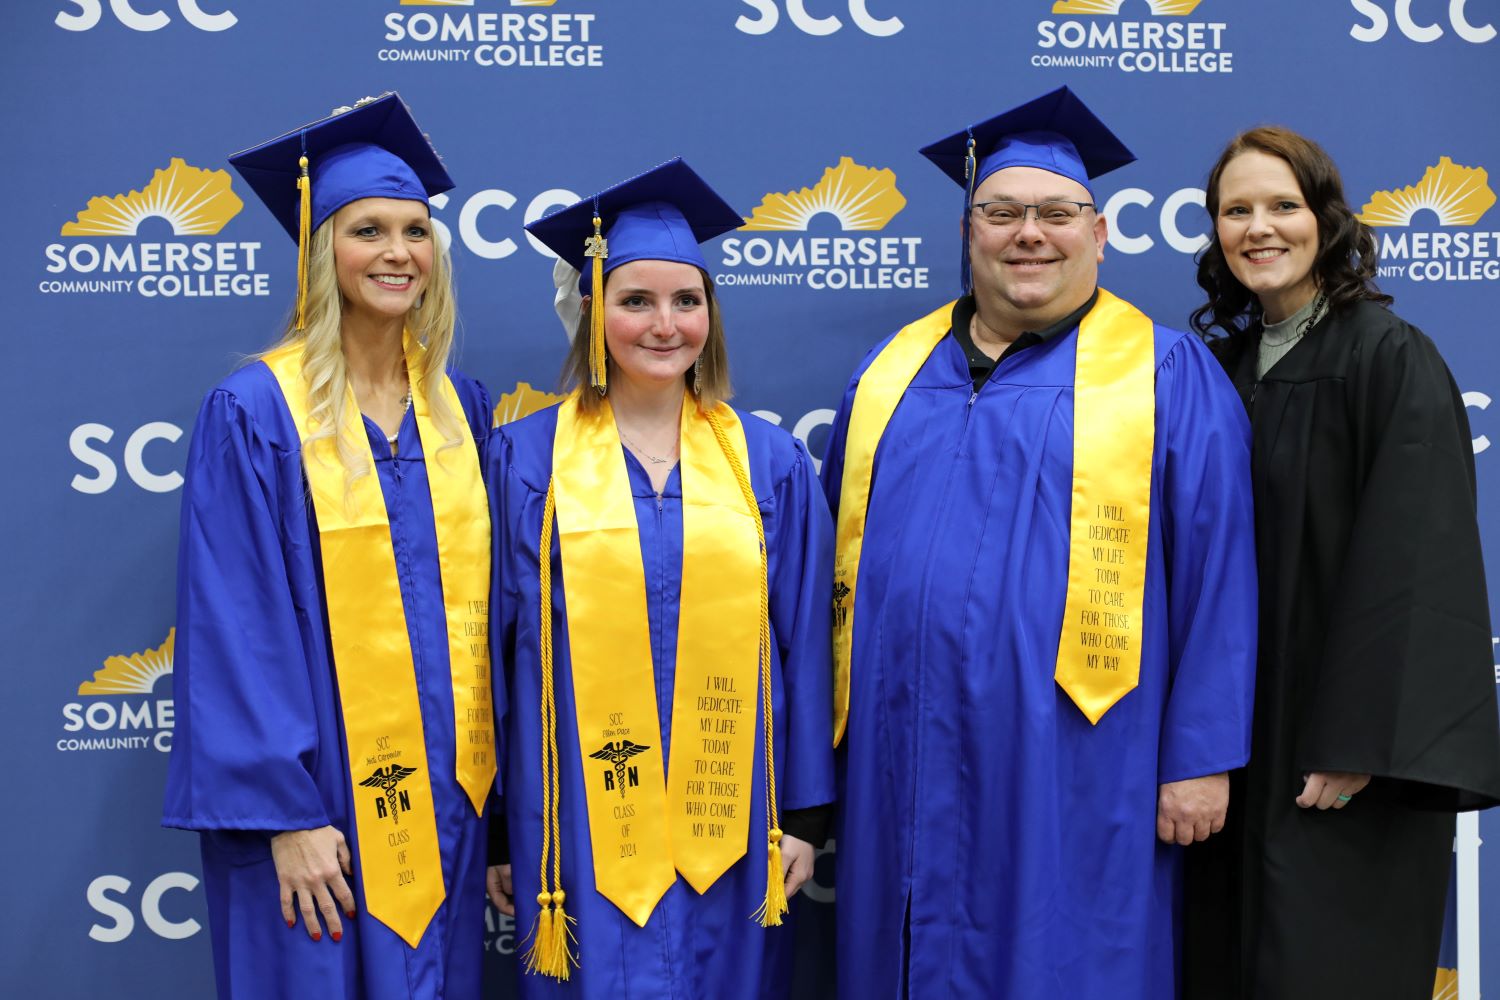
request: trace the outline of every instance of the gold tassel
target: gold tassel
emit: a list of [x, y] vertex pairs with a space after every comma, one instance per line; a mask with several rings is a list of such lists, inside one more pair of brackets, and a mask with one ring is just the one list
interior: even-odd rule
[[763, 927], [781, 926], [783, 915], [789, 911], [785, 890], [780, 843], [782, 832], [779, 828], [774, 758], [774, 721], [771, 692], [770, 658], [771, 650], [768, 583], [768, 554], [762, 519], [750, 479], [730, 443], [716, 411], [711, 410], [704, 413], [737, 481], [757, 529], [760, 552], [760, 617], [759, 660], [765, 742], [764, 750], [766, 771], [766, 804], [768, 847], [767, 889], [763, 902], [752, 917]]
[[302, 331], [306, 326], [305, 311], [308, 286], [308, 277], [311, 219], [311, 198], [307, 156], [303, 154], [299, 159], [300, 174], [297, 181], [300, 202], [298, 246], [298, 284], [296, 329]]
[[602, 233], [602, 220], [596, 214], [593, 218], [594, 235], [586, 239], [586, 256], [591, 259], [590, 337], [589, 356], [591, 384], [601, 396], [607, 394], [607, 364], [605, 348], [603, 295], [604, 281], [604, 260], [608, 258], [607, 242]]
[[[541, 667], [543, 834], [539, 879], [541, 887], [537, 900], [540, 908], [525, 958], [526, 972], [549, 976], [566, 982], [577, 959], [568, 944], [573, 935], [568, 925], [574, 921], [564, 910], [565, 893], [561, 888], [559, 795], [553, 650], [552, 646], [551, 547], [556, 502], [550, 481], [544, 507], [539, 560], [540, 603], [541, 607], [539, 640]], [[549, 884], [549, 857], [551, 864], [551, 876]]]
[[540, 909], [530, 935], [531, 944], [525, 955], [525, 968], [528, 973], [543, 974], [551, 974], [551, 949], [554, 923], [550, 892], [544, 891], [538, 894], [537, 899]]
[[788, 904], [786, 899], [781, 850], [779, 844], [782, 834], [780, 830], [773, 827], [769, 832], [767, 887], [765, 900], [754, 916], [763, 927], [782, 926], [782, 916], [788, 912]]
[[564, 910], [565, 893], [559, 889], [553, 893], [553, 906], [554, 910], [550, 942], [544, 942], [550, 956], [550, 969], [545, 973], [561, 981], [568, 981], [571, 973], [571, 967], [578, 962], [568, 943], [574, 938], [569, 925], [573, 920]]

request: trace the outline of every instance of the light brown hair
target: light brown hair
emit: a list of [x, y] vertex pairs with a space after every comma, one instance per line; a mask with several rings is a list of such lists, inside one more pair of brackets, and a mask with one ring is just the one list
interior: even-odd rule
[[[732, 397], [726, 342], [719, 305], [710, 276], [703, 269], [697, 268], [703, 280], [705, 299], [709, 317], [709, 330], [701, 354], [701, 388], [698, 394], [700, 410], [708, 410]], [[568, 393], [578, 389], [579, 405], [582, 412], [593, 412], [599, 408], [601, 395], [590, 386], [589, 352], [591, 311], [595, 300], [593, 296], [583, 302], [579, 323], [563, 366], [560, 382], [561, 388]], [[695, 368], [690, 366], [684, 374], [684, 384], [691, 391], [695, 380]], [[610, 277], [606, 273], [605, 282], [606, 288]]]

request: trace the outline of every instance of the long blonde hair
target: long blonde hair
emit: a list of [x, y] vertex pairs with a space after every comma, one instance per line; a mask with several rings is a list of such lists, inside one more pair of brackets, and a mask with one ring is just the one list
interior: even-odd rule
[[[341, 323], [343, 298], [339, 289], [333, 249], [333, 217], [328, 218], [310, 237], [308, 279], [304, 329], [296, 330], [295, 308], [280, 339], [270, 350], [303, 343], [302, 368], [308, 394], [309, 423], [314, 429], [303, 445], [334, 436], [339, 460], [344, 470], [346, 502], [351, 496], [353, 483], [373, 470], [359, 441], [342, 432], [348, 396], [348, 368], [342, 349]], [[439, 451], [461, 444], [463, 415], [456, 413], [437, 388], [443, 378], [453, 342], [457, 312], [448, 252], [435, 245], [433, 261], [424, 295], [405, 318], [405, 327], [425, 348], [421, 370], [410, 375], [423, 381], [433, 422], [445, 439]]]

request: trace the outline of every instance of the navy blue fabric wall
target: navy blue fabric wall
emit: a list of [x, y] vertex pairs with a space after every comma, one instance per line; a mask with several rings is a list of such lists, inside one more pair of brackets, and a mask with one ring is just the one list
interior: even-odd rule
[[[462, 315], [459, 366], [488, 384], [507, 417], [544, 403], [568, 342], [551, 309], [550, 257], [522, 231], [524, 222], [673, 155], [683, 155], [742, 211], [748, 224], [709, 250], [727, 320], [738, 402], [783, 424], [822, 455], [829, 419], [852, 367], [875, 340], [957, 294], [959, 191], [915, 152], [924, 143], [1064, 82], [1076, 89], [1141, 157], [1098, 184], [1111, 232], [1102, 281], [1164, 322], [1181, 326], [1198, 301], [1191, 260], [1208, 230], [1200, 189], [1217, 148], [1241, 127], [1280, 121], [1320, 139], [1342, 165], [1348, 193], [1382, 240], [1382, 285], [1442, 349], [1469, 403], [1492, 567], [1500, 567], [1500, 406], [1500, 214], [1488, 168], [1499, 168], [1500, 0], [747, 0], [31, 0], [3, 10], [4, 181], [11, 198], [4, 252], [12, 306], [4, 400], [7, 452], [4, 676], [11, 692], [4, 829], [8, 987], [18, 997], [210, 997], [213, 985], [195, 836], [157, 828], [172, 721], [171, 683], [177, 510], [187, 438], [201, 393], [277, 333], [293, 296], [294, 246], [224, 162], [227, 154], [370, 94], [399, 89], [441, 151], [459, 186], [434, 202], [434, 217], [453, 254]], [[1480, 841], [1500, 820], [1483, 815], [1460, 825], [1453, 916], [1440, 979], [1456, 998], [1500, 991], [1500, 858]], [[832, 856], [823, 856], [801, 907], [797, 996], [822, 996], [831, 978]], [[517, 931], [492, 912], [493, 996], [509, 996]]]

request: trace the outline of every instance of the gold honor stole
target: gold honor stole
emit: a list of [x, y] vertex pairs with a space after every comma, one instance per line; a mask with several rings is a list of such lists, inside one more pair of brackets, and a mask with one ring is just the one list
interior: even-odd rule
[[[415, 947], [445, 894], [418, 691], [386, 507], [376, 473], [355, 479], [346, 504], [345, 472], [332, 436], [308, 443], [311, 431], [302, 363], [302, 342], [273, 349], [263, 359], [277, 379], [303, 443], [303, 467], [317, 518], [329, 628], [354, 796], [360, 872], [367, 911]], [[455, 389], [445, 375], [437, 389], [459, 420], [462, 434], [459, 446], [438, 451], [443, 438], [432, 422], [428, 392], [421, 375], [423, 348], [408, 334], [405, 347], [416, 424], [423, 446], [433, 508], [447, 627], [455, 718], [456, 777], [479, 814], [495, 773], [488, 634], [490, 532], [485, 491], [471, 432]], [[341, 430], [374, 461], [353, 393], [349, 389]]]
[[[1054, 678], [1094, 724], [1138, 683], [1154, 434], [1154, 327], [1149, 317], [1101, 287], [1095, 307], [1082, 319], [1077, 339], [1074, 402], [1074, 457], [1068, 589]], [[835, 693], [834, 744], [839, 744], [847, 726], [856, 588], [875, 454], [886, 427], [909, 384], [950, 329], [952, 301], [899, 331], [861, 377], [849, 418], [837, 524], [834, 608]]]
[[[644, 573], [632, 489], [609, 401], [592, 415], [581, 412], [575, 395], [560, 406], [553, 448], [553, 492], [560, 545], [579, 746], [583, 768], [595, 882], [598, 891], [641, 927], [679, 872], [701, 894], [746, 852], [753, 777], [761, 640], [762, 562], [758, 527], [746, 504], [748, 455], [742, 426], [730, 407], [720, 404], [709, 418], [690, 394], [681, 408], [681, 471], [684, 550], [673, 710], [670, 775], [664, 772]], [[731, 449], [740, 462], [736, 471], [725, 453]], [[723, 448], [712, 423], [724, 431]]]

